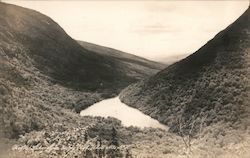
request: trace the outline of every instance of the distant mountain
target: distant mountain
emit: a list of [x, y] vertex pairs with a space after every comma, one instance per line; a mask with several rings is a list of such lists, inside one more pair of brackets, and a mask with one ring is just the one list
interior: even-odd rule
[[127, 53], [111, 48], [94, 44], [82, 41], [78, 41], [79, 44], [84, 48], [89, 51], [94, 52], [98, 54], [106, 57], [115, 61], [116, 62], [120, 63], [120, 65], [123, 69], [127, 76], [133, 77], [134, 78], [138, 80], [145, 78], [146, 76], [150, 77], [153, 73], [154, 74], [160, 70], [164, 69], [167, 65], [157, 62], [151, 61], [141, 57]]
[[174, 55], [166, 57], [159, 58], [156, 60], [167, 65], [170, 65], [174, 64], [174, 63], [179, 61], [185, 58], [189, 55], [192, 54], [190, 53], [191, 54], [186, 54]]
[[242, 16], [232, 24], [218, 34], [210, 41], [196, 52], [184, 59], [170, 66], [153, 76], [145, 80], [130, 86], [123, 91], [120, 96], [121, 100], [127, 104], [136, 108], [169, 126], [171, 131], [180, 132], [180, 122], [182, 125], [181, 129], [187, 132], [193, 127], [197, 127], [204, 119], [204, 125], [208, 126], [219, 122], [242, 129], [246, 129], [250, 124], [249, 114], [250, 112], [250, 9], [248, 8]]
[[86, 49], [65, 33], [65, 32], [58, 24], [48, 17], [38, 12], [13, 5], [0, 3], [0, 101], [0, 122], [3, 126], [0, 131], [4, 129], [7, 134], [13, 137], [35, 129], [39, 129], [43, 128], [47, 125], [56, 122], [76, 123], [77, 117], [73, 114], [64, 109], [73, 109], [78, 112], [94, 103], [103, 99], [117, 95], [121, 90], [130, 84], [147, 76], [154, 74], [165, 66], [164, 65], [131, 55], [119, 53], [119, 56], [124, 56], [123, 60], [116, 59], [107, 53], [102, 55], [99, 50], [90, 49]]

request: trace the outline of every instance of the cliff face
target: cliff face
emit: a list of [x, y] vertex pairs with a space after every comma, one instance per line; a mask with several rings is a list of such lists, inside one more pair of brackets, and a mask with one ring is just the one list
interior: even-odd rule
[[239, 19], [218, 34], [210, 41], [196, 52], [184, 59], [168, 67], [152, 77], [146, 80], [130, 86], [123, 91], [120, 96], [122, 101], [131, 106], [135, 107], [148, 114], [169, 126], [172, 131], [178, 132], [180, 120], [184, 125], [183, 129], [189, 130], [193, 122], [198, 123], [205, 119], [205, 125], [211, 125], [220, 122], [225, 122], [238, 127], [244, 127], [249, 125], [250, 93], [250, 9], [248, 9]]

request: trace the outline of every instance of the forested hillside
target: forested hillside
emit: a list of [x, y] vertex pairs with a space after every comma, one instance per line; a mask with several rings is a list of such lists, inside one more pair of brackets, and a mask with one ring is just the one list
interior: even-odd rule
[[[68, 119], [67, 115], [62, 112], [65, 109], [73, 109], [76, 113], [100, 100], [118, 95], [119, 92], [128, 85], [142, 78], [155, 73], [163, 68], [163, 64], [159, 64], [142, 59], [137, 57], [141, 62], [135, 66], [139, 67], [137, 72], [133, 69], [134, 65], [131, 64], [125, 67], [121, 61], [115, 60], [109, 56], [97, 53], [93, 50], [88, 50], [84, 48], [69, 36], [65, 32], [58, 24], [48, 17], [38, 12], [20, 7], [3, 3], [0, 3], [0, 79], [0, 84], [1, 122], [4, 126], [7, 135], [14, 137], [29, 131], [42, 128], [53, 121], [58, 122]], [[137, 62], [137, 58], [132, 61]], [[74, 122], [73, 119], [68, 122]]]
[[[181, 131], [187, 134], [194, 127], [193, 133], [198, 132], [200, 125], [204, 126], [208, 126], [220, 123], [231, 126], [237, 129], [247, 129], [250, 124], [249, 120], [250, 100], [250, 9], [248, 9], [239, 19], [218, 34], [198, 51], [184, 59], [170, 66], [153, 76], [145, 80], [130, 86], [123, 91], [120, 97], [123, 102], [129, 105], [137, 108], [170, 127], [171, 131], [179, 133]], [[180, 125], [182, 126], [180, 130]]]

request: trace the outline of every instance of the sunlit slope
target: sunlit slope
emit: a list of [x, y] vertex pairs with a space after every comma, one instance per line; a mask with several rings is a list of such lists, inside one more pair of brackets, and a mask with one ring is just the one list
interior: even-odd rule
[[219, 122], [226, 123], [238, 128], [244, 128], [250, 125], [249, 119], [250, 97], [250, 9], [248, 9], [239, 19], [218, 34], [198, 51], [184, 59], [168, 67], [157, 74], [146, 80], [130, 86], [124, 90], [120, 96], [122, 101], [131, 106], [135, 107], [170, 127], [172, 131], [179, 131], [180, 120], [183, 124], [183, 129], [188, 131], [194, 122], [197, 126], [205, 119], [205, 125], [211, 125]]

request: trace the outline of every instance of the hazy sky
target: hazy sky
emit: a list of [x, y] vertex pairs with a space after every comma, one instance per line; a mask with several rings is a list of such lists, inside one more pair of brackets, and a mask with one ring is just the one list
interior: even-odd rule
[[194, 52], [212, 38], [220, 31], [226, 27], [239, 17], [248, 7], [248, 0], [212, 1], [190, 1], [184, 0], [180, 1], [145, 1], [141, 0], [135, 1], [124, 0], [114, 1], [98, 0], [92, 1], [6, 1], [7, 2], [34, 9], [49, 16], [62, 26], [67, 33], [72, 37], [76, 39], [85, 41], [110, 47], [151, 59], [156, 60], [162, 60], [166, 57], [190, 53]]

